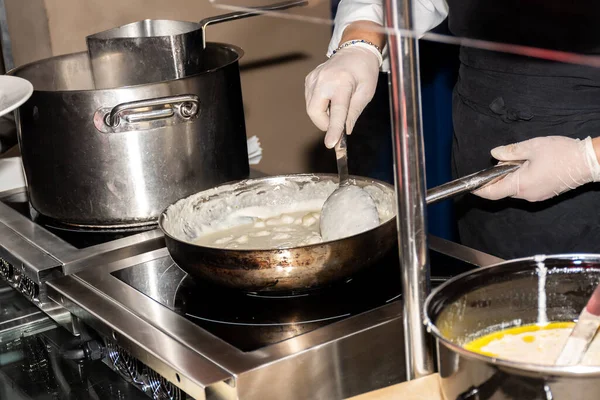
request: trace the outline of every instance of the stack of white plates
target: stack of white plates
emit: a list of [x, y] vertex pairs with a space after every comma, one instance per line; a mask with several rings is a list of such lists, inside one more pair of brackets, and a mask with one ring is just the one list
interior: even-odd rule
[[[14, 76], [0, 75], [0, 117], [8, 113], [13, 111], [27, 101], [31, 96], [33, 92], [33, 86], [26, 80]], [[25, 181], [22, 166], [22, 162], [20, 157], [6, 158], [0, 160], [0, 192], [25, 186]]]
[[24, 187], [25, 185], [25, 180], [22, 167], [22, 162], [20, 157], [14, 157], [10, 158], [0, 159], [0, 192], [17, 188]]
[[33, 87], [31, 83], [24, 79], [12, 76], [4, 75], [0, 75], [0, 117], [16, 109], [28, 100], [31, 96], [33, 92]]
[[248, 150], [249, 164], [252, 165], [258, 165], [262, 158], [262, 148], [259, 140], [257, 136], [251, 136], [247, 141]]

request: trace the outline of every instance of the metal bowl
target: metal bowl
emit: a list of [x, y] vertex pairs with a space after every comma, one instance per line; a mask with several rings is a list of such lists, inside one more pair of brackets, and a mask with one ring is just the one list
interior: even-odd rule
[[568, 255], [540, 256], [510, 261], [496, 265], [471, 271], [449, 280], [432, 292], [425, 303], [425, 322], [429, 331], [437, 340], [439, 369], [444, 395], [449, 399], [597, 399], [600, 395], [600, 366], [583, 366], [565, 367], [537, 365], [533, 355], [530, 363], [514, 362], [486, 356], [466, 350], [463, 345], [486, 334], [503, 329], [547, 321], [575, 321], [600, 280], [600, 255]]

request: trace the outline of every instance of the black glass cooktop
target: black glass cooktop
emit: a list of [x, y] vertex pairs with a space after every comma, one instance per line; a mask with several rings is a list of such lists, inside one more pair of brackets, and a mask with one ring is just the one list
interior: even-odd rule
[[[350, 279], [324, 288], [297, 295], [285, 295], [248, 293], [212, 286], [206, 283], [193, 280], [167, 256], [141, 264], [113, 272], [114, 276], [141, 292], [243, 351], [252, 351], [299, 335], [384, 305], [401, 297], [401, 282], [397, 251], [393, 250], [380, 262], [364, 270]], [[473, 266], [431, 251], [432, 284], [436, 285], [457, 274], [465, 271]]]

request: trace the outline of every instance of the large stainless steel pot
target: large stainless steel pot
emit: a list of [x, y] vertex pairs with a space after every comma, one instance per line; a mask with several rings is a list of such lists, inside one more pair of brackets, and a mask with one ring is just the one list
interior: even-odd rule
[[20, 145], [31, 205], [42, 215], [68, 224], [98, 227], [121, 227], [156, 223], [159, 214], [167, 205], [182, 197], [228, 181], [246, 178], [249, 172], [244, 115], [238, 61], [243, 53], [236, 46], [208, 43], [204, 60], [204, 72], [184, 79], [106, 90], [94, 90], [89, 57], [85, 52], [50, 58], [15, 69], [10, 74], [30, 80], [35, 90], [31, 98], [17, 112], [17, 123]]
[[447, 400], [525, 400], [595, 400], [600, 398], [600, 367], [563, 367], [535, 365], [535, 354], [530, 364], [505, 361], [467, 351], [461, 346], [481, 335], [505, 328], [547, 321], [573, 321], [577, 318], [600, 279], [600, 255], [559, 255], [555, 256], [539, 256], [502, 263], [494, 266], [473, 270], [448, 281], [435, 290], [428, 298], [425, 305], [426, 325], [437, 341], [438, 363], [443, 393]]
[[[392, 218], [373, 229], [360, 234], [338, 240], [291, 248], [250, 250], [226, 249], [202, 246], [192, 243], [197, 235], [194, 221], [184, 218], [181, 210], [209, 207], [204, 203], [220, 198], [242, 197], [249, 192], [257, 205], [265, 204], [265, 194], [287, 187], [302, 187], [308, 183], [323, 181], [337, 181], [337, 175], [323, 174], [299, 174], [253, 179], [217, 187], [181, 200], [168, 207], [160, 216], [159, 225], [165, 234], [166, 245], [172, 258], [179, 266], [193, 277], [226, 287], [248, 291], [280, 292], [308, 290], [348, 278], [379, 260], [396, 245], [396, 219]], [[431, 204], [475, 189], [496, 180], [518, 168], [522, 163], [512, 163], [498, 166], [464, 177], [429, 190], [426, 201]], [[377, 186], [385, 195], [380, 201], [388, 206], [390, 210], [395, 210], [394, 187], [384, 182], [362, 177], [352, 177], [358, 186]]]

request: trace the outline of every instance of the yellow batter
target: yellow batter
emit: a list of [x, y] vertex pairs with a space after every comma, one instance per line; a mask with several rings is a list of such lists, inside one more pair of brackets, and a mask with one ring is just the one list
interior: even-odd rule
[[[488, 356], [512, 361], [543, 365], [554, 365], [566, 341], [574, 326], [574, 322], [554, 322], [542, 326], [536, 325], [528, 325], [512, 328], [489, 334], [467, 343], [464, 348], [471, 351]], [[582, 361], [581, 365], [589, 365], [600, 366], [600, 335], [596, 335]]]

